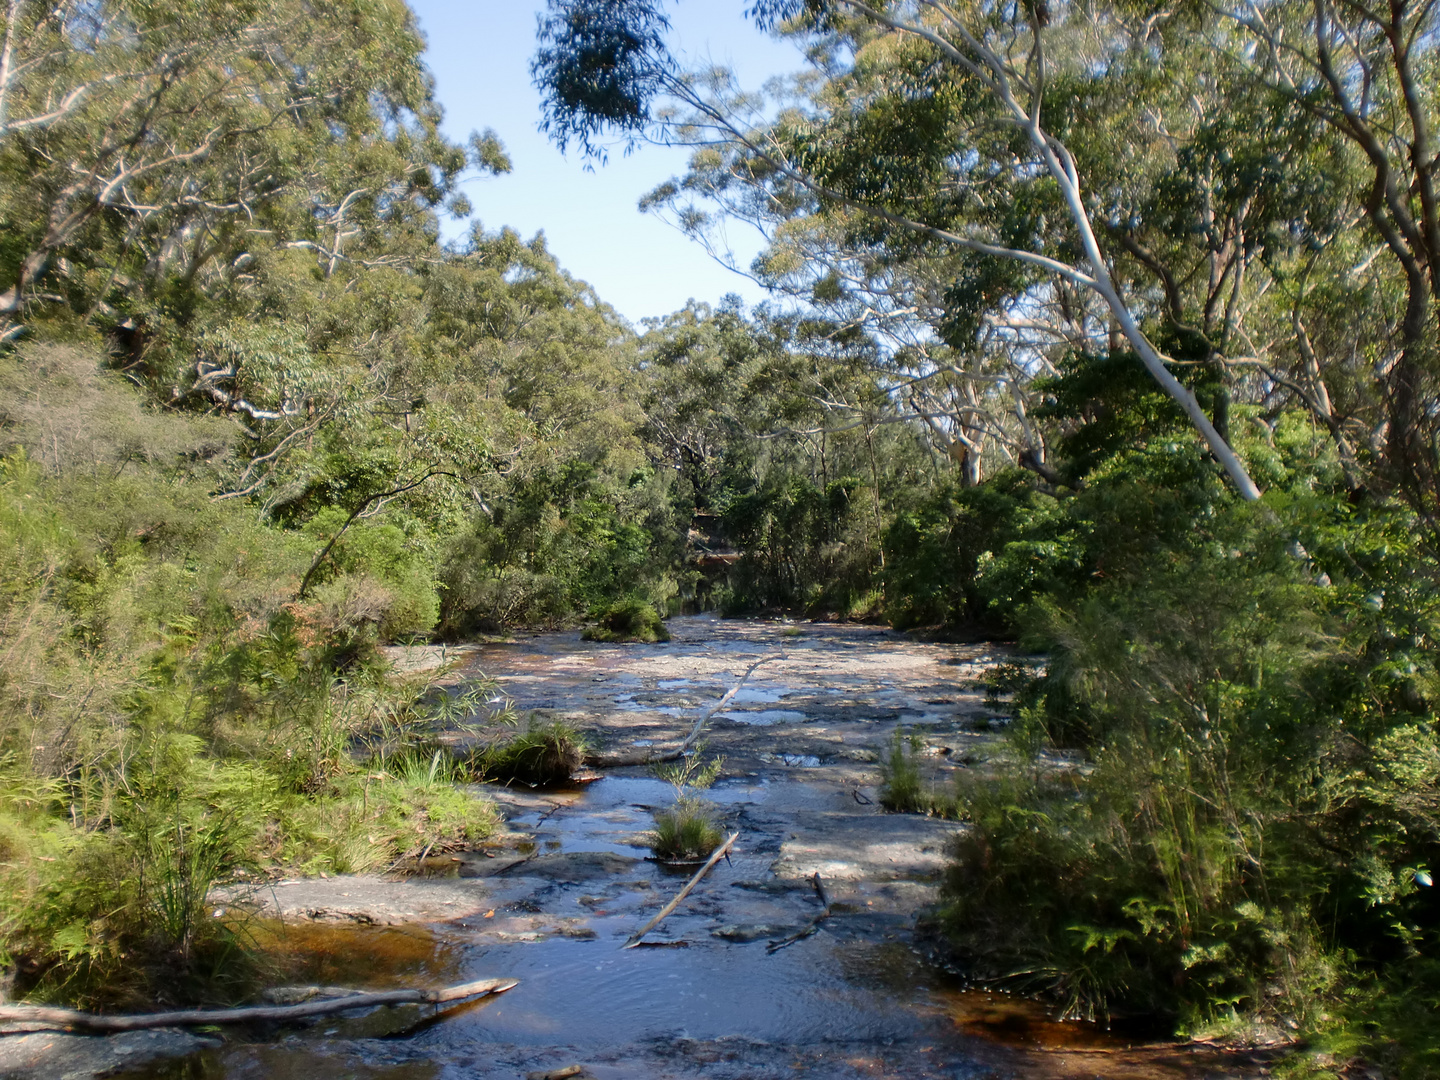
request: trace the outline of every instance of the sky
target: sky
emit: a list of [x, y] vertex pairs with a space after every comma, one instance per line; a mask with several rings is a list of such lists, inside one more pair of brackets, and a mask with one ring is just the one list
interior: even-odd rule
[[[445, 132], [462, 143], [472, 130], [495, 129], [514, 163], [511, 174], [474, 179], [464, 189], [487, 232], [509, 225], [527, 239], [543, 230], [549, 249], [569, 273], [592, 284], [598, 295], [639, 328], [640, 320], [680, 310], [690, 298], [715, 304], [727, 293], [738, 293], [749, 307], [765, 298], [765, 291], [752, 281], [719, 265], [699, 246], [657, 216], [637, 210], [639, 197], [684, 170], [688, 154], [684, 150], [644, 145], [628, 156], [612, 152], [607, 165], [593, 164], [591, 171], [577, 150], [565, 156], [537, 130], [541, 104], [527, 69], [535, 48], [536, 17], [545, 0], [410, 0], [428, 42], [427, 62], [436, 79], [438, 99], [445, 109]], [[764, 36], [741, 14], [749, 0], [685, 0], [669, 9], [674, 29], [671, 47], [695, 59], [707, 59], [733, 67], [745, 88], [757, 88], [770, 76], [799, 69], [803, 61], [796, 47]], [[744, 266], [761, 246], [758, 234], [732, 229], [728, 239]], [[451, 222], [445, 227], [449, 236], [465, 232], [466, 224]]]

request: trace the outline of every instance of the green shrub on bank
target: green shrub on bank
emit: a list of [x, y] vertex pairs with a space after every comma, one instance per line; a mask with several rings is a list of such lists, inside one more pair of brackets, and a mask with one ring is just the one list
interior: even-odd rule
[[1425, 959], [1440, 946], [1440, 909], [1430, 883], [1440, 860], [1440, 741], [1434, 710], [1440, 691], [1433, 641], [1440, 639], [1439, 573], [1406, 513], [1379, 503], [1359, 509], [1344, 499], [1274, 491], [1268, 507], [1244, 506], [1211, 489], [1146, 480], [1155, 463], [1130, 456], [1067, 505], [1068, 560], [1104, 565], [1103, 578], [1058, 574], [1021, 614], [1029, 639], [1050, 653], [1044, 675], [1012, 680], [1018, 707], [1010, 737], [1025, 757], [1049, 746], [1079, 747], [1089, 761], [1083, 775], [1025, 768], [995, 781], [974, 781], [962, 794], [961, 811], [974, 825], [955, 839], [945, 890], [949, 933], [978, 976], [1053, 995], [1076, 1015], [1150, 1014], [1192, 1031], [1244, 1018], [1369, 1050], [1415, 1076], [1435, 1043], [1413, 1020], [1435, 996]]
[[[145, 453], [110, 439], [109, 428], [56, 432], [41, 457], [22, 446], [0, 459], [0, 857], [0, 960], [15, 972], [16, 992], [53, 1000], [137, 1007], [155, 1001], [229, 1000], [248, 991], [247, 944], [207, 901], [212, 887], [289, 869], [341, 871], [389, 867], [409, 856], [480, 840], [496, 826], [493, 810], [432, 770], [436, 709], [423, 682], [391, 680], [376, 661], [384, 614], [371, 602], [390, 588], [358, 562], [297, 600], [298, 585], [316, 549], [309, 538], [266, 525], [241, 503], [212, 500], [198, 469], [215, 425], [165, 416], [161, 439]], [[74, 362], [67, 370], [142, 431], [150, 419], [97, 371]], [[8, 357], [0, 373], [18, 378]]]
[[645, 643], [661, 643], [671, 641], [671, 636], [660, 616], [650, 604], [634, 598], [622, 601], [607, 608], [599, 617], [596, 625], [586, 629], [582, 635], [584, 640], [612, 643], [636, 642]]
[[505, 783], [518, 782], [533, 786], [564, 783], [582, 766], [588, 748], [584, 737], [574, 726], [559, 718], [545, 721], [533, 716], [528, 727], [486, 747], [472, 759], [472, 771], [483, 779]]

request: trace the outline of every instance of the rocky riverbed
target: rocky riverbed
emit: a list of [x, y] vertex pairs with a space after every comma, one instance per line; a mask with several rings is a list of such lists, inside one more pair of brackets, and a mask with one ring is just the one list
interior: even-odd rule
[[[223, 1041], [156, 1046], [160, 1061], [76, 1066], [72, 1074], [200, 1078], [352, 1076], [370, 1078], [577, 1076], [681, 1078], [840, 1077], [1041, 1077], [1190, 1078], [1264, 1073], [1264, 1059], [1195, 1045], [1139, 1045], [1087, 1025], [1055, 1023], [1042, 1005], [965, 989], [931, 961], [916, 922], [937, 900], [947, 838], [962, 826], [924, 817], [887, 814], [878, 806], [879, 757], [899, 729], [920, 736], [933, 783], [944, 784], [959, 770], [983, 769], [1002, 747], [977, 678], [1005, 652], [998, 647], [925, 644], [871, 627], [695, 618], [672, 619], [673, 642], [663, 645], [596, 645], [562, 632], [478, 647], [466, 655], [465, 677], [488, 677], [519, 712], [563, 717], [588, 733], [601, 778], [563, 790], [485, 787], [505, 813], [508, 831], [482, 850], [428, 859], [411, 878], [351, 877], [276, 882], [252, 893], [267, 941], [309, 980], [351, 986], [440, 985], [491, 976], [519, 978], [517, 989], [430, 1021], [419, 1007], [380, 1010], [292, 1028], [225, 1032]], [[674, 748], [758, 659], [765, 661], [705, 727], [703, 754], [725, 759], [720, 778], [707, 794], [727, 829], [740, 833], [733, 852], [636, 950], [619, 946], [678, 890], [688, 873], [649, 861], [644, 832], [675, 794], [641, 759]], [[818, 873], [832, 912], [817, 932], [772, 953], [824, 911], [813, 882]], [[15, 1064], [10, 1075], [58, 1075]]]

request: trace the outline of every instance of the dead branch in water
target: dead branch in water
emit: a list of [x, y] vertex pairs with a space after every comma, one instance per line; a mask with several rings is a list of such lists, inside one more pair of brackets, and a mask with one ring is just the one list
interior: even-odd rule
[[825, 891], [822, 878], [818, 871], [811, 877], [811, 882], [824, 909], [828, 913], [830, 906], [830, 902]]
[[631, 936], [623, 946], [621, 950], [636, 947], [645, 935], [676, 909], [680, 903], [719, 860], [727, 853], [740, 833], [736, 832], [730, 835], [727, 840], [712, 853], [709, 859], [690, 879], [678, 894], [640, 930]]
[[177, 1027], [268, 1021], [285, 1021], [373, 1006], [413, 1003], [441, 1003], [500, 993], [519, 985], [517, 979], [486, 979], [441, 989], [367, 992], [286, 1006], [251, 1006], [226, 1009], [203, 1009], [132, 1015], [104, 1015], [62, 1008], [30, 1005], [0, 1005], [0, 1035], [47, 1030], [73, 1030], [108, 1033], [166, 1027]]
[[740, 679], [722, 697], [718, 702], [700, 716], [690, 734], [677, 750], [662, 760], [670, 760], [682, 756], [698, 738], [704, 726], [713, 715], [722, 709], [733, 699], [753, 673], [762, 665], [783, 658], [783, 654], [772, 654], [756, 661], [750, 665]]
[[784, 654], [771, 654], [752, 663], [738, 681], [713, 705], [700, 716], [687, 737], [677, 749], [658, 755], [619, 755], [612, 757], [597, 757], [586, 759], [592, 764], [605, 767], [616, 767], [645, 764], [659, 764], [679, 759], [686, 753], [699, 737], [706, 723], [735, 697], [755, 671], [761, 666], [772, 661], [784, 659]]

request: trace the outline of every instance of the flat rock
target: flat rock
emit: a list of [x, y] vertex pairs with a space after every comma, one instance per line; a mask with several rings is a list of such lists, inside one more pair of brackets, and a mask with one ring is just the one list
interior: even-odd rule
[[47, 1032], [8, 1036], [0, 1040], [0, 1075], [10, 1080], [87, 1080], [169, 1058], [186, 1056], [203, 1049], [220, 1046], [220, 1041], [177, 1029], [156, 1029], [105, 1036]]
[[594, 880], [632, 872], [640, 859], [609, 852], [557, 852], [536, 857], [523, 866], [517, 866], [513, 873], [518, 876], [543, 878], [557, 881], [574, 882]]
[[743, 889], [750, 891], [775, 895], [788, 893], [809, 887], [806, 882], [794, 879], [776, 878], [777, 879], [741, 880], [731, 882], [731, 887]]
[[887, 881], [937, 879], [946, 865], [944, 852], [948, 840], [965, 826], [936, 819], [902, 814], [831, 813], [796, 816], [796, 834], [782, 842], [780, 857], [771, 868], [778, 878], [808, 878], [818, 872], [825, 881]]
[[282, 917], [379, 925], [447, 921], [473, 915], [494, 906], [488, 902], [490, 890], [476, 879], [389, 879], [371, 875], [349, 875], [285, 881], [258, 887], [229, 887], [215, 891], [210, 899], [218, 904], [251, 902], [263, 913]]

